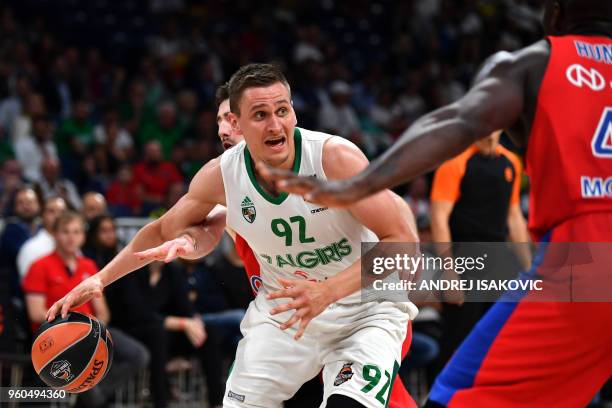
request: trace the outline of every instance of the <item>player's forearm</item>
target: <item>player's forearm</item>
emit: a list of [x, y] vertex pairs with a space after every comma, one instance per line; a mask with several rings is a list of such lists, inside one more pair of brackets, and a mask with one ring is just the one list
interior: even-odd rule
[[189, 259], [197, 259], [205, 256], [212, 252], [221, 239], [226, 225], [225, 212], [213, 211], [207, 218], [204, 223], [194, 226], [189, 227], [183, 231], [182, 235], [187, 236], [192, 242], [195, 250], [193, 253], [185, 255], [181, 255], [182, 258]]
[[142, 228], [128, 244], [101, 271], [97, 274], [104, 287], [131, 272], [149, 264], [152, 260], [141, 260], [133, 254], [140, 251], [157, 246], [164, 242], [164, 238], [161, 232], [161, 224], [158, 219]]
[[334, 276], [322, 282], [321, 284], [326, 286], [329, 299], [328, 305], [357, 292], [361, 287], [361, 259], [359, 259], [346, 269]]
[[433, 112], [416, 121], [388, 151], [369, 165], [363, 172], [353, 178], [349, 181], [356, 185], [363, 196], [374, 193], [386, 188], [391, 188], [410, 180], [419, 175], [431, 170], [440, 163], [460, 153], [468, 147], [482, 134], [485, 130], [476, 130], [458, 116], [458, 109], [454, 104]]

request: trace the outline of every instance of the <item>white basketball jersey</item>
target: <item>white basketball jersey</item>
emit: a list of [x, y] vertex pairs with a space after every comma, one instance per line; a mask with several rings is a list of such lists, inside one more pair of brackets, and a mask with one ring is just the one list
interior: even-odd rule
[[[226, 224], [243, 237], [253, 251], [261, 267], [262, 286], [267, 293], [280, 288], [276, 278], [324, 280], [344, 270], [361, 257], [361, 242], [378, 242], [377, 236], [354, 218], [347, 210], [327, 208], [304, 201], [303, 197], [284, 193], [274, 198], [260, 187], [254, 175], [252, 160], [246, 144], [242, 142], [224, 153], [221, 158], [221, 167], [226, 196], [227, 214]], [[322, 152], [325, 141], [333, 136], [296, 127], [294, 134], [296, 152], [293, 171], [301, 175], [326, 179], [322, 164]], [[340, 303], [359, 303], [359, 292], [344, 299]]]

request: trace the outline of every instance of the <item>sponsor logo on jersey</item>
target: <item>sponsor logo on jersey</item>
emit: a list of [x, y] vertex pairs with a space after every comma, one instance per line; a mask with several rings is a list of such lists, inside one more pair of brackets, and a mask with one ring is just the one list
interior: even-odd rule
[[58, 379], [64, 380], [68, 382], [74, 378], [74, 376], [71, 372], [70, 363], [66, 360], [61, 360], [53, 363], [51, 367], [50, 372], [51, 376]]
[[250, 282], [252, 289], [255, 294], [257, 294], [262, 284], [262, 280], [260, 276], [256, 275], [254, 275], [250, 277]]
[[311, 214], [314, 214], [328, 210], [328, 207], [320, 207], [322, 208], [317, 208], [310, 210]]
[[612, 198], [612, 177], [605, 178], [601, 177], [597, 177], [581, 176], [581, 194], [583, 198]]
[[348, 381], [352, 378], [354, 373], [353, 372], [352, 367], [353, 363], [349, 363], [345, 363], [340, 370], [334, 381], [334, 386], [338, 386]]
[[298, 253], [277, 254], [274, 258], [263, 254], [259, 255], [271, 264], [275, 264], [276, 267], [281, 268], [288, 266], [291, 268], [302, 268], [311, 269], [321, 265], [326, 265], [335, 262], [340, 262], [345, 257], [351, 254], [353, 250], [347, 238], [343, 239], [326, 246], [307, 251], [302, 251]]
[[605, 79], [601, 73], [594, 68], [588, 69], [579, 64], [574, 64], [567, 68], [566, 75], [568, 81], [573, 85], [580, 88], [586, 86], [592, 90], [598, 92], [603, 90], [607, 84]]
[[242, 403], [245, 401], [245, 396], [240, 394], [234, 393], [233, 391], [229, 390], [227, 396], [228, 398], [233, 399]]
[[252, 223], [255, 221], [256, 215], [256, 210], [254, 204], [251, 199], [247, 196], [246, 195], [241, 204], [242, 212], [242, 214], [244, 218], [247, 222]]

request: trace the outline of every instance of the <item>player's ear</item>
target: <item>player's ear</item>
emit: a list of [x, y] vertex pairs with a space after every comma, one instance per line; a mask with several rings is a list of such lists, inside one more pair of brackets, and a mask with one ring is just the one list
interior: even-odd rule
[[232, 128], [233, 131], [235, 132], [242, 133], [239, 126], [238, 121], [238, 117], [235, 113], [231, 112], [228, 115], [228, 119]]

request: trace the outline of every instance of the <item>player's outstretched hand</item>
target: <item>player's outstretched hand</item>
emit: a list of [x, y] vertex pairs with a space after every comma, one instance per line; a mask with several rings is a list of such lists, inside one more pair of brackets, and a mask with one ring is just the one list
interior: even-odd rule
[[64, 319], [69, 311], [87, 302], [93, 298], [98, 298], [102, 296], [104, 286], [98, 276], [94, 275], [84, 280], [61, 299], [54, 303], [47, 312], [47, 321], [52, 321], [58, 313], [61, 313], [61, 317]]
[[167, 263], [177, 258], [181, 257], [192, 256], [195, 251], [195, 247], [191, 239], [183, 235], [183, 236], [177, 238], [166, 242], [156, 247], [135, 253], [134, 254], [139, 260], [154, 261], [163, 261]]
[[332, 303], [332, 298], [326, 286], [318, 282], [302, 280], [291, 280], [280, 278], [277, 280], [284, 288], [267, 295], [267, 299], [291, 298], [293, 300], [273, 308], [270, 313], [273, 315], [294, 309], [295, 311], [291, 318], [280, 326], [283, 331], [292, 327], [299, 321], [299, 327], [294, 337], [295, 341], [300, 339], [310, 321], [323, 312], [328, 305]]
[[362, 191], [358, 186], [348, 180], [343, 180], [331, 181], [318, 179], [312, 176], [300, 176], [290, 171], [272, 168], [260, 162], [256, 164], [256, 168], [259, 174], [266, 180], [274, 185], [275, 189], [286, 192], [303, 196], [306, 201], [330, 207], [345, 207], [350, 205], [367, 195], [367, 192]]

